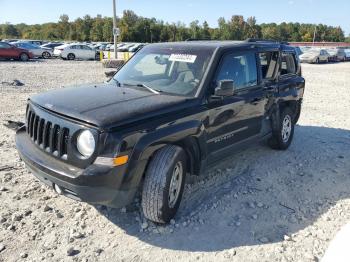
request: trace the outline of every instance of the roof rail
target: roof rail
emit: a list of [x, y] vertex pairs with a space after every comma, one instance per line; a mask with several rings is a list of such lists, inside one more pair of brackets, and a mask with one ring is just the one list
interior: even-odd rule
[[249, 38], [244, 41], [252, 43], [254, 42], [255, 43], [273, 43], [280, 44], [289, 45], [289, 43], [285, 41], [281, 41], [268, 39], [259, 39], [253, 38]]
[[186, 42], [195, 41], [211, 41], [214, 39], [208, 38], [197, 38], [199, 39], [195, 38], [190, 38], [185, 40]]

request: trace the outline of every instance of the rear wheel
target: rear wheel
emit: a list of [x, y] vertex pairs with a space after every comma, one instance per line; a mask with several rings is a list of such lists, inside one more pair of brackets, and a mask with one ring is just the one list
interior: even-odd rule
[[48, 52], [46, 51], [42, 53], [42, 57], [45, 59], [47, 59], [51, 57], [51, 54]]
[[142, 194], [142, 207], [145, 217], [150, 220], [157, 223], [168, 223], [175, 215], [179, 207], [181, 200], [185, 182], [186, 170], [186, 154], [182, 148], [174, 145], [169, 145], [156, 152], [148, 167], [145, 178]]
[[29, 59], [29, 58], [28, 54], [24, 53], [21, 53], [19, 59], [22, 61], [28, 61]]
[[75, 60], [75, 55], [73, 53], [69, 53], [67, 56], [67, 59], [70, 60]]
[[268, 142], [271, 148], [279, 150], [286, 150], [290, 145], [293, 139], [294, 133], [294, 126], [295, 124], [294, 115], [291, 109], [289, 108], [285, 108], [281, 114], [278, 129], [273, 131], [273, 135], [269, 140]]

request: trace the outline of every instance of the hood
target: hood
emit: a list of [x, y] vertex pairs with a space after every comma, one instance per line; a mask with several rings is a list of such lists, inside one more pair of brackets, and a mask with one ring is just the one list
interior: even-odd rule
[[300, 58], [315, 58], [319, 55], [312, 53], [305, 53], [301, 55], [300, 54]]
[[152, 116], [164, 113], [170, 109], [175, 110], [174, 105], [184, 103], [188, 98], [184, 97], [159, 94], [161, 95], [151, 93], [145, 89], [140, 88], [118, 87], [114, 84], [100, 84], [93, 85], [64, 88], [36, 95], [30, 98], [31, 102], [44, 108], [57, 113], [101, 127], [115, 126], [125, 124], [146, 118]]

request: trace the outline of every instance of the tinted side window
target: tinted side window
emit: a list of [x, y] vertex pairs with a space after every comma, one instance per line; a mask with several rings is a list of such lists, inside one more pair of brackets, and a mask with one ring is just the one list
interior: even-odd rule
[[222, 62], [218, 73], [216, 78], [216, 82], [223, 80], [233, 80], [235, 85], [236, 89], [241, 89], [257, 85], [257, 69], [256, 58], [254, 53], [248, 53], [246, 54], [238, 55], [232, 54], [225, 56]]
[[278, 52], [266, 52], [262, 53], [259, 53], [260, 65], [263, 79], [271, 79], [273, 76], [275, 72], [277, 63], [278, 63]]
[[296, 64], [294, 55], [291, 53], [282, 53], [281, 68], [281, 75], [291, 74], [295, 74], [296, 72]]

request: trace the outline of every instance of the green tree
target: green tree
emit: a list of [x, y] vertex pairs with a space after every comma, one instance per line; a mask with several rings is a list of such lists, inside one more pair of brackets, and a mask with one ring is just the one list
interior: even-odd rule
[[190, 28], [191, 38], [196, 39], [201, 39], [201, 29], [199, 25], [199, 21], [197, 20], [194, 21], [190, 23]]
[[245, 39], [250, 38], [261, 38], [261, 30], [260, 26], [257, 25], [256, 18], [254, 17], [249, 17], [245, 25], [244, 33], [244, 37]]
[[15, 26], [9, 23], [6, 23], [3, 28], [3, 34], [4, 38], [15, 38], [19, 37], [19, 33]]
[[104, 23], [101, 15], [97, 15], [97, 17], [92, 21], [92, 25], [90, 33], [90, 40], [95, 41], [99, 41], [103, 40], [103, 31]]
[[69, 38], [70, 26], [69, 20], [69, 16], [65, 14], [62, 14], [59, 19], [58, 26], [57, 24], [58, 30], [58, 32], [56, 34], [58, 38], [63, 39], [67, 39]]
[[209, 25], [207, 22], [208, 21], [204, 21], [203, 25], [202, 26], [200, 34], [203, 39], [211, 39], [211, 35]]
[[111, 18], [107, 17], [104, 19], [103, 32], [103, 40], [108, 42], [112, 42], [113, 40], [113, 19]]

